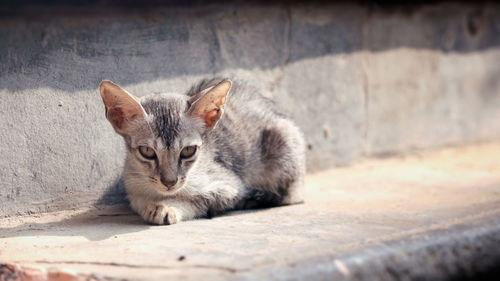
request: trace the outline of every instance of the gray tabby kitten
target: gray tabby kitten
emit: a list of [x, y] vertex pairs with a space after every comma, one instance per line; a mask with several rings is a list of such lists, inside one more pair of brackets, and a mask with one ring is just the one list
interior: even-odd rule
[[116, 132], [124, 137], [127, 153], [123, 176], [131, 207], [149, 223], [158, 224], [172, 224], [184, 220], [213, 215], [226, 210], [248, 207], [248, 201], [261, 206], [275, 206], [303, 202], [302, 188], [305, 171], [304, 141], [301, 132], [293, 123], [277, 111], [273, 103], [259, 94], [255, 89], [226, 79], [202, 80], [185, 94], [154, 94], [137, 98], [110, 81], [103, 81], [100, 85], [100, 91], [106, 110], [106, 116]]

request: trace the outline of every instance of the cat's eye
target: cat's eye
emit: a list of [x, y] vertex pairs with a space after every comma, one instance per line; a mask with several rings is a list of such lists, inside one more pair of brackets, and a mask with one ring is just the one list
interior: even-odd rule
[[140, 146], [139, 149], [140, 154], [145, 158], [148, 159], [154, 159], [156, 157], [156, 153], [155, 152], [152, 148], [145, 146]]
[[185, 159], [190, 158], [194, 156], [197, 150], [197, 146], [187, 146], [183, 148], [180, 154], [181, 158]]

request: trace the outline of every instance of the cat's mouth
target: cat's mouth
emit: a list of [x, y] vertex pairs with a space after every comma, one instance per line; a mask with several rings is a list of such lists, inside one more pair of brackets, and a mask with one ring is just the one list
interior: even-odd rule
[[164, 185], [162, 185], [163, 189], [166, 191], [171, 193], [176, 191], [180, 188], [177, 185], [169, 187], [168, 187]]
[[156, 183], [154, 184], [157, 190], [158, 190], [163, 193], [170, 194], [176, 193], [179, 190], [184, 186], [184, 182], [183, 180], [178, 182], [174, 185], [169, 187], [161, 183]]
[[181, 189], [184, 184], [184, 179], [182, 179], [175, 184], [176, 185], [168, 186], [166, 185], [160, 182], [160, 181], [153, 177], [149, 177], [150, 181], [155, 189], [163, 193], [171, 194], [174, 193], [180, 189]]

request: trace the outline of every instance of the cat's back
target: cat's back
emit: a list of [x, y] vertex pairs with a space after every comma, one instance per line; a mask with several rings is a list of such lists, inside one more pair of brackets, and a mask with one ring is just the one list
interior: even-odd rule
[[[291, 165], [283, 162], [290, 162], [290, 154], [301, 154], [303, 145], [302, 136], [298, 129], [284, 114], [280, 112], [275, 103], [261, 94], [258, 89], [249, 85], [243, 81], [233, 80], [232, 86], [225, 105], [223, 115], [217, 125], [206, 137], [205, 141], [209, 143], [214, 156], [215, 161], [239, 175], [247, 184], [260, 184], [255, 182], [268, 180], [263, 175], [281, 165]], [[191, 89], [191, 95], [217, 84], [224, 79], [212, 79], [203, 81]], [[270, 185], [266, 181], [261, 184]], [[300, 159], [304, 158], [300, 155]]]

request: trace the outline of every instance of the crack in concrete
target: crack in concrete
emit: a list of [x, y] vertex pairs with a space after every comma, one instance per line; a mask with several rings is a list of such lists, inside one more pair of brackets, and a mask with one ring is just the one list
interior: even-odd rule
[[125, 263], [109, 262], [102, 262], [80, 261], [56, 261], [36, 260], [32, 261], [26, 260], [16, 260], [11, 263], [22, 265], [20, 264], [34, 264], [32, 263], [41, 264], [46, 264], [55, 265], [59, 264], [78, 265], [84, 265], [107, 266], [111, 266], [131, 268], [146, 269], [163, 269], [167, 270], [172, 269], [186, 269], [190, 268], [205, 269], [210, 269], [224, 271], [234, 274], [240, 272], [246, 272], [251, 270], [249, 268], [237, 269], [223, 266], [209, 265], [205, 265], [197, 264], [177, 266], [153, 265], [138, 265]]

